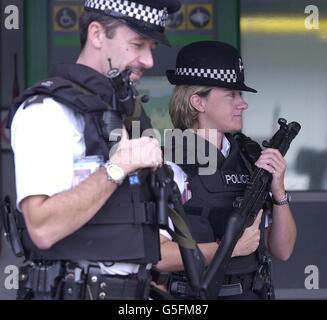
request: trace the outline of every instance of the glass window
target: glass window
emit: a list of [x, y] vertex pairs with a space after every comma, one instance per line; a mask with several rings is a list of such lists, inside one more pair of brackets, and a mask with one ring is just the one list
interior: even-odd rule
[[290, 190], [327, 190], [327, 65], [326, 61], [327, 51], [327, 1], [271, 0], [241, 0], [241, 48], [246, 70], [246, 83], [258, 90], [258, 94], [244, 94], [250, 107], [245, 114], [244, 132], [250, 136], [259, 140], [267, 139], [276, 131], [278, 118], [282, 117], [289, 121], [297, 121], [303, 126], [298, 136], [293, 142], [286, 157], [288, 165], [286, 180], [286, 187]]

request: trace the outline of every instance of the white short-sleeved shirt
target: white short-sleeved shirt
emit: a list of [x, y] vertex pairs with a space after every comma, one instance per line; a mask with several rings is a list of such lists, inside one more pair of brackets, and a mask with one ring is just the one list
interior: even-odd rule
[[[83, 117], [62, 104], [55, 101], [51, 98], [47, 98], [41, 103], [32, 104], [25, 109], [21, 106], [17, 112], [12, 123], [11, 130], [11, 140], [14, 153], [17, 196], [17, 207], [20, 208], [21, 201], [27, 197], [35, 195], [45, 195], [50, 197], [73, 187], [74, 177], [74, 163], [84, 157], [86, 148], [84, 137], [84, 131], [85, 123]], [[99, 263], [103, 273], [125, 275], [138, 272], [139, 265], [126, 263], [116, 263], [112, 266], [107, 267], [105, 264]]]
[[68, 108], [50, 98], [46, 98], [43, 103], [32, 104], [25, 109], [21, 106], [14, 117], [11, 128], [11, 140], [14, 153], [15, 163], [17, 198], [17, 204], [20, 209], [20, 203], [25, 197], [36, 195], [43, 195], [52, 196], [63, 191], [68, 190], [72, 187], [73, 169], [75, 161], [85, 156], [85, 144], [83, 135], [84, 129], [84, 121], [81, 115], [78, 115]]

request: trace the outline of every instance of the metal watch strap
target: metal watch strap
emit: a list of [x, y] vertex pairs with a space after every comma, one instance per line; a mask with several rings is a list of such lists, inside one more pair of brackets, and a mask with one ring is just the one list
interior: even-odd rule
[[273, 204], [280, 206], [283, 205], [289, 204], [290, 200], [290, 197], [288, 193], [286, 192], [285, 191], [285, 195], [281, 200], [277, 201], [273, 196], [272, 198]]
[[109, 173], [108, 169], [112, 166], [112, 167], [116, 167], [120, 169], [121, 170], [122, 170], [118, 165], [114, 164], [110, 161], [110, 160], [106, 162], [103, 166], [105, 168], [107, 176], [108, 181], [110, 181], [116, 183], [117, 185], [121, 185], [123, 183], [124, 179], [124, 177], [122, 177], [122, 178], [118, 180], [119, 179], [114, 179]]

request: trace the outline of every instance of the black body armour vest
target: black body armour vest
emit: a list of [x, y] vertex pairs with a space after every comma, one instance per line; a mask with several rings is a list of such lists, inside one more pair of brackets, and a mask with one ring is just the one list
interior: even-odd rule
[[[231, 135], [227, 134], [226, 136], [231, 144], [230, 154], [226, 160], [222, 153], [207, 141], [198, 136], [196, 137], [196, 141], [202, 140], [201, 144], [205, 145], [205, 150], [206, 155], [213, 154], [217, 156], [217, 168], [212, 175], [199, 175], [199, 168], [204, 168], [209, 165], [201, 165], [196, 159], [196, 164], [187, 164], [186, 161], [180, 166], [187, 175], [190, 189], [192, 196], [184, 205], [185, 212], [188, 218], [192, 234], [196, 241], [200, 243], [211, 242], [221, 239], [224, 233], [229, 216], [234, 209], [233, 204], [237, 197], [243, 196], [247, 183], [250, 178], [250, 173], [241, 157], [239, 148], [237, 142]], [[259, 252], [255, 252], [248, 256], [232, 258], [228, 269], [227, 274], [240, 274], [249, 273], [258, 269], [259, 263]], [[264, 220], [263, 216], [261, 226], [261, 240], [263, 241]], [[186, 148], [185, 143], [183, 147], [184, 150], [183, 155], [187, 155]], [[194, 151], [197, 156], [198, 147]]]
[[[28, 258], [32, 260], [42, 259], [47, 260], [90, 260], [137, 263], [143, 264], [148, 263], [156, 263], [160, 258], [159, 235], [159, 229], [157, 223], [155, 198], [148, 183], [144, 183], [140, 186], [130, 186], [127, 178], [122, 186], [118, 188], [92, 220], [76, 232], [55, 244], [49, 250], [40, 250], [33, 243], [26, 229], [23, 234], [23, 242]], [[111, 110], [113, 103], [113, 89], [108, 79], [94, 70], [82, 65], [73, 64], [62, 66], [58, 71], [57, 76], [40, 82], [28, 89], [16, 100], [11, 119], [21, 103], [25, 102], [24, 109], [35, 102], [43, 102], [43, 98], [50, 97], [79, 113], [83, 115], [85, 122], [85, 130], [86, 156], [102, 155], [107, 162], [109, 155], [109, 149], [106, 129], [103, 123], [103, 112]], [[146, 122], [146, 126], [150, 126], [150, 121], [144, 113], [140, 121]], [[60, 130], [60, 123], [57, 128]]]

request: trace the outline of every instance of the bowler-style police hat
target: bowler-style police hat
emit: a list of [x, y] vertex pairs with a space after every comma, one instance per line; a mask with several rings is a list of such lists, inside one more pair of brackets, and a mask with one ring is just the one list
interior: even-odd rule
[[244, 80], [244, 65], [237, 49], [228, 44], [216, 41], [201, 41], [199, 42], [192, 43], [182, 48], [178, 54], [176, 64], [176, 70], [168, 70], [166, 73], [168, 79], [171, 84], [178, 85], [192, 85], [215, 86], [243, 91], [248, 91], [256, 93], [257, 91], [245, 85]]
[[104, 14], [123, 21], [132, 29], [138, 33], [166, 45], [170, 45], [169, 42], [164, 33], [168, 15], [179, 10], [181, 5], [179, 0], [103, 0], [86, 0], [84, 5], [85, 11], [92, 11]]

